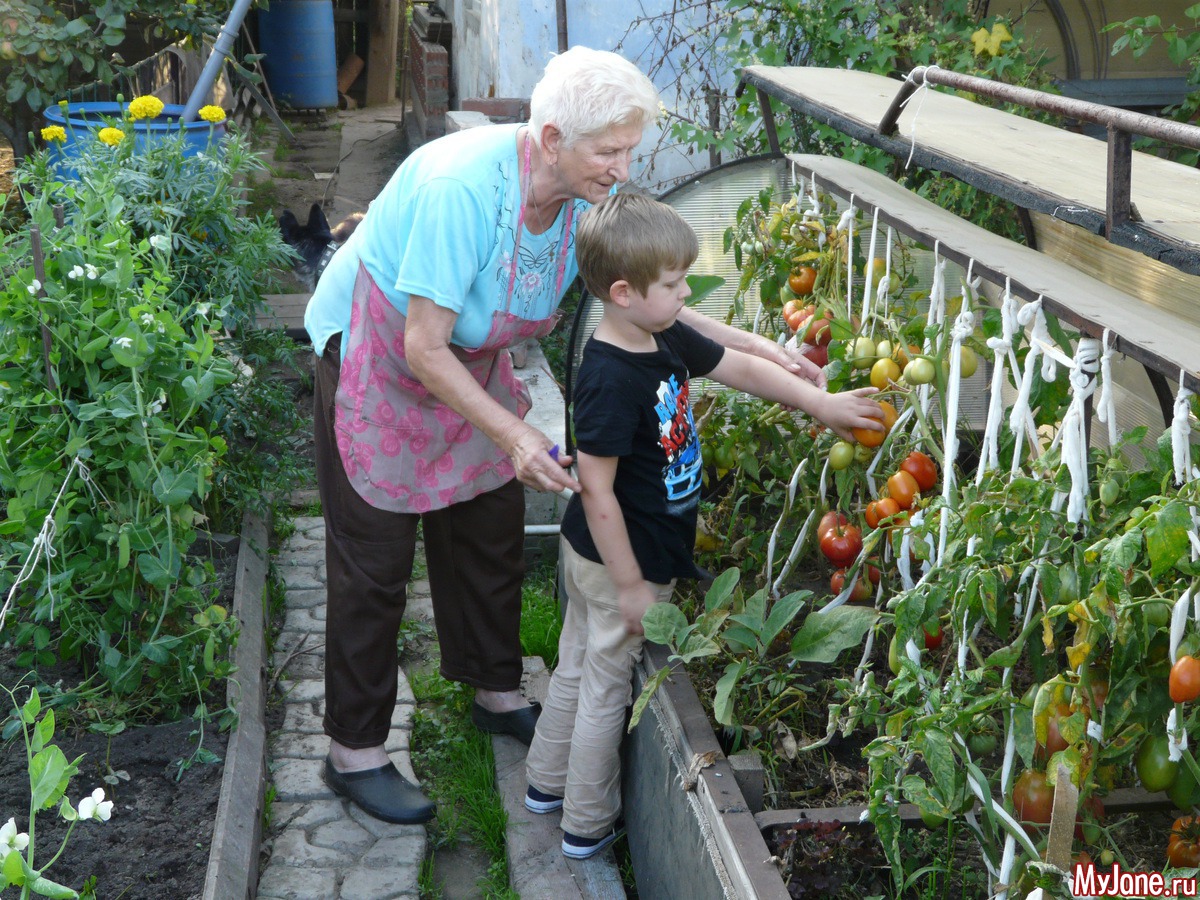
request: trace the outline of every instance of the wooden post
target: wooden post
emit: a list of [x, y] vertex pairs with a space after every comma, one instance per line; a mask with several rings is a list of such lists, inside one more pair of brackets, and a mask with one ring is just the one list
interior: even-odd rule
[[369, 10], [367, 77], [365, 102], [367, 106], [392, 103], [396, 96], [396, 72], [397, 44], [402, 0], [371, 0]]

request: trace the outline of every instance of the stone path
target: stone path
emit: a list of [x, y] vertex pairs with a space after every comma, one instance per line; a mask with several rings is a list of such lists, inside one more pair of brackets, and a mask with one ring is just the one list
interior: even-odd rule
[[[325, 602], [324, 527], [321, 517], [297, 517], [295, 530], [274, 561], [287, 587], [287, 612], [273, 661], [286, 711], [282, 729], [270, 736], [268, 751], [276, 795], [271, 813], [277, 834], [268, 865], [259, 879], [258, 900], [378, 900], [419, 897], [418, 876], [426, 851], [425, 827], [394, 825], [375, 820], [333, 794], [320, 779], [320, 767], [328, 746], [321, 725], [324, 708], [323, 655]], [[402, 774], [415, 782], [408, 751], [414, 700], [404, 672], [400, 670], [400, 692], [386, 748]], [[428, 582], [413, 581], [409, 595], [416, 603], [428, 597]]]

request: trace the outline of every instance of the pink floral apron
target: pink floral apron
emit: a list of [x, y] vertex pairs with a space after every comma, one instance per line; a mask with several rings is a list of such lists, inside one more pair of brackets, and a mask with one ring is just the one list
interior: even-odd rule
[[[393, 306], [361, 264], [352, 297], [351, 323], [335, 401], [335, 435], [344, 470], [354, 489], [373, 507], [396, 512], [421, 513], [465, 501], [505, 484], [516, 475], [512, 463], [491, 439], [430, 393], [407, 366], [404, 345], [406, 317]], [[493, 312], [490, 334], [481, 346], [472, 350], [451, 346], [453, 354], [496, 402], [523, 419], [531, 407], [528, 389], [515, 374], [507, 347], [546, 335], [558, 321], [558, 313], [544, 319], [524, 319], [510, 312], [525, 211], [522, 203], [504, 311]], [[566, 262], [565, 252], [571, 228], [572, 207], [569, 202], [559, 262], [556, 292], [560, 294]], [[529, 177], [529, 147], [526, 143], [525, 176]]]

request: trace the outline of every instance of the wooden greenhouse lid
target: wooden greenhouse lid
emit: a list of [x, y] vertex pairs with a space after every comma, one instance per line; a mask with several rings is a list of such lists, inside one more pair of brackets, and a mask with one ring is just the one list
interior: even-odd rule
[[877, 171], [838, 158], [816, 155], [788, 155], [798, 175], [815, 179], [818, 190], [853, 199], [855, 206], [871, 214], [878, 209], [879, 221], [890, 226], [965, 267], [973, 260], [973, 272], [1002, 287], [1009, 279], [1013, 294], [1029, 302], [1041, 297], [1047, 310], [1092, 337], [1101, 338], [1106, 328], [1111, 330], [1110, 342], [1116, 350], [1174, 379], [1183, 371], [1185, 385], [1192, 391], [1200, 391], [1200, 368], [1197, 364], [1195, 335], [1200, 332], [1200, 308], [1190, 318], [1133, 297], [1066, 264], [968, 222], [904, 188]]
[[[894, 134], [879, 129], [904, 82], [855, 70], [808, 67], [787, 68], [752, 66], [743, 70], [743, 81], [793, 109], [905, 161], [911, 152], [913, 164], [953, 175], [962, 181], [1023, 206], [1103, 235], [1106, 223], [1106, 187], [1110, 170], [1106, 142], [979, 104], [935, 87], [919, 88], [900, 114]], [[1113, 229], [1110, 240], [1191, 274], [1200, 274], [1200, 170], [1134, 151], [1131, 164], [1130, 198], [1136, 211], [1135, 220]]]

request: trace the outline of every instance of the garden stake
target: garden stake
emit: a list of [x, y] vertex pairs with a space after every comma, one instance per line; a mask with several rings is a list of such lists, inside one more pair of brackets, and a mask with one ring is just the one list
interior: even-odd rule
[[[34, 224], [30, 226], [31, 247], [33, 255], [35, 277], [38, 283], [36, 295], [39, 300], [45, 300], [46, 294], [44, 286], [46, 279], [44, 259], [40, 229], [38, 225]], [[45, 323], [39, 304], [39, 321], [41, 330], [43, 358], [48, 389], [52, 393], [57, 390], [57, 384], [53, 374], [50, 357], [52, 345], [50, 328]], [[56, 404], [50, 408], [57, 414], [59, 409]]]

